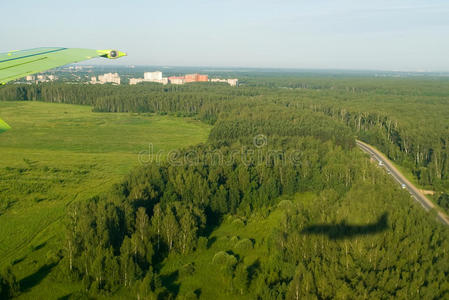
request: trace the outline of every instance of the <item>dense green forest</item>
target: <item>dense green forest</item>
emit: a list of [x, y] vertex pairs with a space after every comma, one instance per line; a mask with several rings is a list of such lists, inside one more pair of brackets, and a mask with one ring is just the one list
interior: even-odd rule
[[446, 78], [416, 79], [412, 78], [401, 79], [331, 78], [306, 78], [302, 79], [286, 77], [270, 78], [247, 79], [238, 89], [219, 84], [198, 84], [179, 86], [162, 86], [155, 84], [146, 84], [135, 87], [129, 86], [96, 86], [51, 84], [18, 86], [14, 85], [3, 88], [0, 92], [0, 99], [35, 100], [92, 105], [94, 111], [109, 112], [144, 112], [175, 113], [179, 115], [195, 115], [202, 120], [212, 124], [217, 121], [220, 114], [226, 114], [234, 107], [246, 107], [250, 109], [255, 105], [266, 103], [285, 106], [293, 109], [320, 112], [350, 127], [355, 135], [367, 142], [378, 147], [394, 161], [410, 170], [422, 186], [442, 192], [449, 192], [449, 117], [447, 113], [449, 82]]
[[[167, 160], [148, 162], [133, 171], [109, 191], [84, 202], [76, 202], [67, 209], [65, 238], [52, 264], [57, 264], [57, 280], [81, 283], [82, 289], [68, 297], [124, 297], [140, 299], [198, 298], [273, 299], [369, 299], [373, 298], [438, 299], [449, 297], [449, 230], [427, 213], [402, 189], [355, 146], [355, 136], [378, 147], [397, 163], [410, 171], [421, 185], [438, 191], [434, 199], [444, 210], [449, 208], [449, 144], [448, 101], [449, 81], [441, 79], [296, 78], [285, 77], [243, 81], [239, 89], [217, 84], [196, 84], [181, 86], [162, 86], [155, 84], [132, 86], [98, 86], [53, 84], [35, 85], [9, 85], [0, 91], [1, 100], [32, 100], [90, 105], [95, 112], [127, 112], [169, 114], [194, 117], [213, 125], [207, 142], [174, 152]], [[5, 273], [1, 291], [12, 297], [17, 290], [13, 274]]]

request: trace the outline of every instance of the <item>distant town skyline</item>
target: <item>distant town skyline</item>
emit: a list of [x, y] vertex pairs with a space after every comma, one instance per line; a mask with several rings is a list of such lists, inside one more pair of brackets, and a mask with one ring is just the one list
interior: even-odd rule
[[[366, 1], [346, 0], [292, 1], [242, 0], [214, 1], [196, 0], [175, 2], [131, 0], [127, 2], [112, 0], [102, 4], [84, 0], [74, 1], [60, 1], [52, 0], [8, 2], [1, 5], [3, 13], [0, 29], [2, 40], [0, 52], [46, 46], [55, 46], [104, 49], [115, 48], [128, 52], [129, 56], [113, 63], [119, 65], [190, 66], [313, 69], [374, 70], [449, 72], [449, 2], [440, 0], [390, 0]], [[100, 59], [87, 62], [91, 64], [102, 64]]]

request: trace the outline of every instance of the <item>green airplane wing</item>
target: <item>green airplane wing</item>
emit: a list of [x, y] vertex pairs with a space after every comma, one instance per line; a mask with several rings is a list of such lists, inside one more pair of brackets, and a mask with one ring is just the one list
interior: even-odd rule
[[0, 119], [0, 133], [1, 133], [11, 128], [10, 127], [7, 123], [6, 123]]
[[125, 53], [115, 50], [98, 50], [75, 48], [37, 48], [35, 49], [17, 51], [12, 51], [5, 53], [0, 53], [0, 83], [4, 84], [9, 81], [24, 77], [28, 75], [45, 71], [57, 67], [98, 57], [104, 57], [114, 59], [127, 55]]
[[[48, 48], [38, 48], [26, 50], [12, 51], [4, 53], [0, 53], [0, 85], [5, 84], [10, 81], [24, 77], [33, 74], [45, 71], [57, 67], [98, 57], [103, 57], [113, 59], [115, 59], [126, 55], [127, 54], [116, 50], [98, 50], [75, 48], [70, 48], [50, 47]], [[10, 128], [5, 122], [0, 119], [0, 133]]]

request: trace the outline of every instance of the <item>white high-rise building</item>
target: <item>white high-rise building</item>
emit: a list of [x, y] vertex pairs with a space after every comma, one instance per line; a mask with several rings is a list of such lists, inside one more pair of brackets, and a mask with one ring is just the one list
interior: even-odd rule
[[130, 78], [129, 80], [129, 84], [132, 85], [133, 85], [143, 82], [143, 79], [141, 78]]
[[238, 79], [227, 79], [227, 83], [232, 86], [238, 86]]
[[100, 84], [111, 83], [119, 85], [120, 83], [120, 76], [117, 74], [119, 73], [107, 73], [103, 75], [99, 75], [97, 80], [96, 76], [92, 76], [91, 79], [90, 83], [93, 84]]
[[147, 81], [158, 81], [162, 80], [162, 73], [161, 71], [157, 71], [155, 72], [145, 72], [144, 75], [144, 80]]
[[100, 84], [109, 83], [120, 84], [120, 78], [118, 74], [119, 73], [107, 73], [103, 75], [99, 75], [98, 78]]
[[238, 86], [238, 79], [223, 79], [217, 78], [213, 78], [209, 81], [214, 82], [218, 82], [227, 83], [232, 86]]

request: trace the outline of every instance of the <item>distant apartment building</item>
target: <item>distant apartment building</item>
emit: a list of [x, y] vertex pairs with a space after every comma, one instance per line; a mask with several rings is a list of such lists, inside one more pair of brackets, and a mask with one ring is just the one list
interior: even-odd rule
[[227, 79], [227, 83], [232, 86], [238, 86], [238, 79]]
[[98, 81], [99, 79], [100, 84], [110, 83], [114, 83], [119, 85], [120, 83], [120, 78], [118, 74], [119, 73], [106, 73], [106, 74], [98, 76]]
[[218, 82], [227, 83], [232, 86], [237, 86], [238, 84], [238, 79], [226, 79], [214, 78], [209, 81], [214, 82]]
[[50, 75], [40, 74], [35, 76], [33, 75], [29, 75], [25, 77], [25, 80], [28, 81], [35, 81], [36, 83], [39, 82], [47, 82], [56, 80], [58, 78], [54, 75]]
[[183, 76], [170, 76], [172, 77], [168, 77], [169, 82], [172, 84], [183, 84], [187, 81], [185, 81], [185, 77]]
[[198, 74], [197, 81], [200, 82], [207, 82], [209, 81], [208, 76], [209, 75], [204, 75]]
[[99, 75], [97, 80], [96, 76], [91, 77], [91, 79], [90, 83], [93, 84], [100, 84], [111, 83], [115, 84], [120, 85], [120, 76], [117, 74], [119, 73], [107, 73], [103, 75]]
[[188, 74], [184, 76], [184, 79], [186, 83], [195, 82], [196, 80], [196, 76], [199, 74]]
[[129, 83], [130, 85], [134, 85], [142, 82], [145, 80], [142, 78], [130, 78]]
[[[209, 78], [208, 75], [195, 73], [196, 74], [187, 74], [184, 76], [177, 76], [163, 77], [162, 71], [157, 71], [153, 72], [144, 72], [144, 78], [132, 78], [128, 81], [130, 85], [134, 85], [143, 82], [155, 82], [164, 84], [164, 85], [169, 83], [174, 84], [181, 84], [195, 82], [209, 82]], [[212, 82], [222, 82], [227, 83], [232, 86], [238, 86], [238, 79], [223, 79], [215, 78], [210, 80]]]
[[189, 74], [185, 75], [185, 81], [186, 83], [193, 82], [208, 82], [208, 75], [196, 74]]
[[162, 74], [162, 72], [158, 71], [154, 72], [144, 72], [144, 78], [131, 78], [129, 82], [130, 85], [134, 85], [138, 83], [145, 82], [154, 82], [161, 83], [165, 85], [169, 83], [169, 79], [167, 77], [163, 77]]
[[144, 80], [147, 81], [157, 81], [162, 80], [162, 72], [158, 71], [154, 71], [156, 72], [145, 72], [144, 75]]
[[161, 83], [165, 85], [169, 83], [169, 79], [167, 77], [163, 77], [159, 80], [155, 80], [154, 82], [156, 82]]

